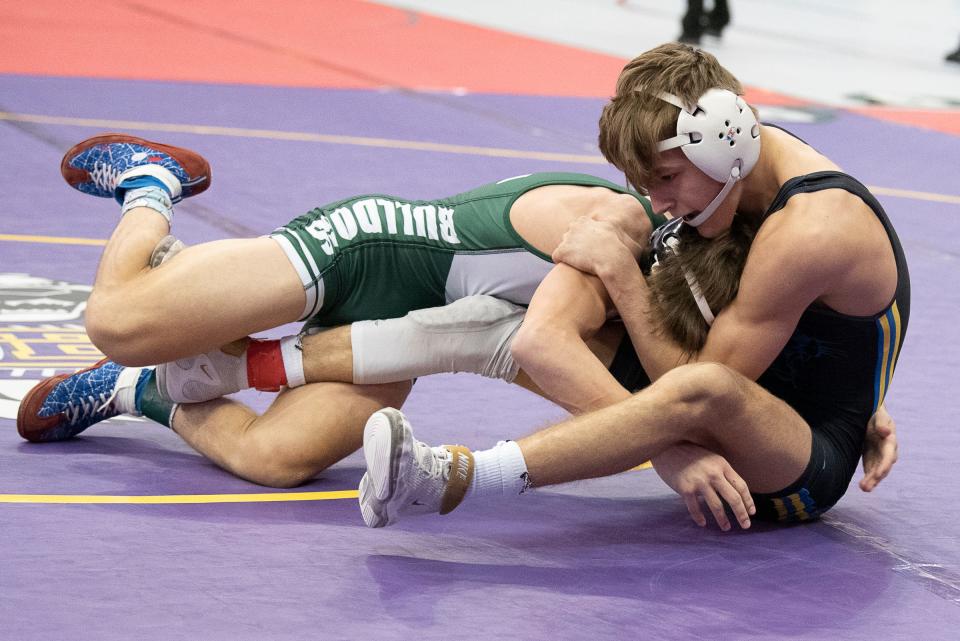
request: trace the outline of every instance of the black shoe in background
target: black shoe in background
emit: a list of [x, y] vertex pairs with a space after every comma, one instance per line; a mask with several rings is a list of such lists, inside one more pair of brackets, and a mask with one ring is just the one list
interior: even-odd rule
[[716, 0], [713, 8], [705, 17], [703, 32], [707, 35], [720, 38], [723, 30], [730, 22], [730, 15], [728, 5], [726, 0]]

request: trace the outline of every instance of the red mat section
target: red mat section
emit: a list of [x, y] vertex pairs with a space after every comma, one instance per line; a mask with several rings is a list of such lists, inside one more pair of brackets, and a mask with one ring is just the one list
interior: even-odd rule
[[[0, 73], [335, 88], [401, 87], [425, 90], [607, 98], [626, 59], [508, 34], [453, 21], [353, 0], [287, 0], [281, 5], [254, 0], [166, 0], [163, 4], [139, 1], [101, 0], [94, 9], [85, 2], [56, 0], [0, 3]], [[762, 104], [799, 105], [802, 101], [753, 89], [747, 97]]]
[[[425, 91], [488, 93], [607, 98], [626, 59], [586, 51], [357, 0], [284, 0], [283, 4], [251, 0], [166, 0], [162, 4], [141, 0], [101, 0], [93, 4], [76, 0], [0, 1], [0, 73], [283, 86], [362, 89], [396, 87]], [[960, 116], [955, 112], [864, 108], [856, 111], [880, 119], [960, 135]], [[747, 99], [759, 105], [804, 106], [809, 102], [757, 88], [748, 89]]]
[[85, 2], [54, 0], [0, 3], [0, 72], [36, 75], [56, 75], [314, 87], [357, 88], [400, 86], [409, 88], [558, 96], [608, 96], [624, 60], [369, 3], [346, 0], [286, 0], [281, 4], [251, 0], [166, 0], [162, 3], [102, 0], [94, 7]]
[[956, 135], [960, 135], [960, 111], [954, 110], [941, 110], [899, 109], [884, 107], [865, 107], [851, 110], [880, 120], [913, 126]]

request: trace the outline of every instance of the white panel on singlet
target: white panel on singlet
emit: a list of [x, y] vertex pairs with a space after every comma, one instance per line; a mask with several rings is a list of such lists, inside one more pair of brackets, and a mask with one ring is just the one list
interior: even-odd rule
[[528, 304], [536, 288], [555, 264], [543, 259], [523, 249], [502, 252], [477, 254], [457, 254], [453, 259], [447, 279], [446, 288], [446, 303], [468, 296], [484, 294], [500, 298], [521, 305]]

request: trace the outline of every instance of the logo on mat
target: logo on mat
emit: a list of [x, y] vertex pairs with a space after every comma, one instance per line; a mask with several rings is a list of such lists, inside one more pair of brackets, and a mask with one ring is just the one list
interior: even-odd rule
[[91, 287], [20, 273], [0, 273], [0, 323], [64, 322], [81, 319], [84, 311]]
[[103, 357], [86, 335], [82, 320], [91, 287], [22, 273], [0, 273], [0, 378], [37, 379], [66, 371], [74, 371], [91, 365]]
[[[58, 374], [69, 373], [88, 367], [103, 358], [103, 354], [90, 342], [83, 324], [83, 316], [91, 287], [22, 273], [0, 273], [0, 419], [15, 420], [20, 400], [41, 379]], [[142, 419], [125, 416], [110, 421], [138, 421]]]

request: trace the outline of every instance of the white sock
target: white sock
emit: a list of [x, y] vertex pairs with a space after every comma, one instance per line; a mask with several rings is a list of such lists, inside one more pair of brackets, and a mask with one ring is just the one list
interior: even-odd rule
[[519, 496], [527, 487], [527, 470], [521, 449], [515, 441], [501, 441], [491, 449], [474, 452], [474, 476], [467, 495], [476, 497], [489, 496]]
[[235, 373], [237, 377], [237, 382], [241, 390], [250, 389], [252, 386], [249, 381], [247, 363], [247, 352], [245, 349], [239, 357], [239, 366]]
[[280, 341], [281, 354], [287, 381], [287, 386], [292, 388], [304, 385], [306, 383], [304, 369], [302, 348], [299, 335], [283, 337]]
[[146, 368], [126, 367], [121, 370], [114, 387], [112, 403], [115, 409], [122, 413], [136, 415], [140, 415], [136, 408], [136, 388], [141, 372]]
[[163, 216], [167, 221], [168, 225], [172, 224], [172, 201], [170, 196], [163, 188], [156, 186], [147, 186], [149, 187], [134, 188], [127, 191], [124, 196], [124, 200], [121, 211], [121, 216], [131, 210], [142, 207], [149, 208]]

